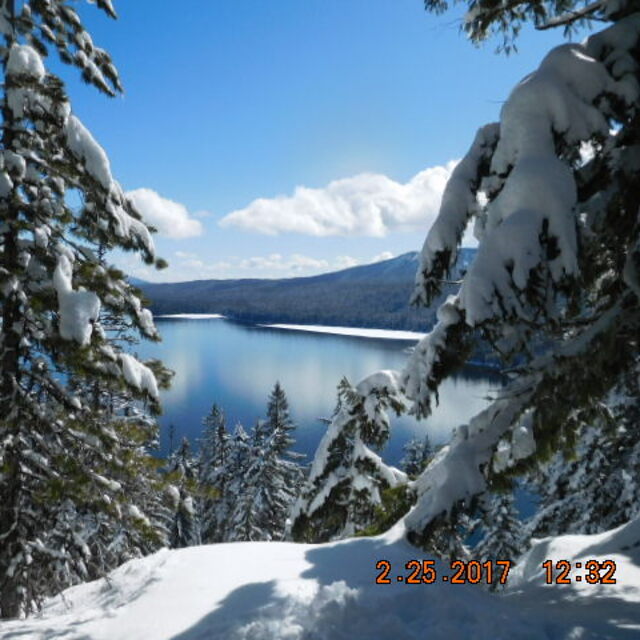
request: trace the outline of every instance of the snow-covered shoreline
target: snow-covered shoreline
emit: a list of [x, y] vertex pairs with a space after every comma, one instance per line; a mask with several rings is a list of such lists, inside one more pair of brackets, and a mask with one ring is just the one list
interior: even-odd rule
[[349, 336], [380, 339], [386, 339], [410, 341], [417, 341], [423, 338], [426, 334], [417, 332], [407, 331], [365, 328], [328, 326], [320, 325], [275, 324], [260, 324], [261, 327], [288, 330]]
[[[418, 341], [425, 337], [426, 333], [397, 330], [319, 325], [283, 324], [276, 323], [272, 324], [257, 324], [257, 327], [327, 334], [377, 339], [409, 341]], [[162, 314], [153, 316], [157, 319], [186, 319], [190, 320], [213, 319], [221, 319], [227, 317], [221, 314], [197, 313], [176, 313], [174, 314]]]
[[219, 319], [227, 317], [221, 314], [197, 313], [179, 313], [177, 314], [162, 314], [154, 316], [155, 318], [164, 319], [188, 319], [192, 320], [205, 319]]

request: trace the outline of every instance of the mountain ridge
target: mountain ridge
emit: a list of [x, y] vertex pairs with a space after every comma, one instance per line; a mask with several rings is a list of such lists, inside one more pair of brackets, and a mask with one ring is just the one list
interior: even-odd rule
[[[332, 326], [350, 326], [421, 331], [428, 329], [435, 323], [435, 311], [441, 299], [455, 292], [457, 285], [445, 284], [442, 294], [428, 309], [410, 307], [409, 302], [419, 261], [418, 252], [409, 252], [394, 258], [366, 265], [359, 265], [324, 274], [278, 279], [261, 279], [251, 278], [220, 280], [198, 280], [174, 283], [152, 283], [135, 280], [131, 281], [142, 290], [154, 315], [181, 313], [219, 313], [236, 320], [257, 323], [321, 324]], [[456, 279], [474, 257], [475, 249], [461, 249], [452, 277]]]

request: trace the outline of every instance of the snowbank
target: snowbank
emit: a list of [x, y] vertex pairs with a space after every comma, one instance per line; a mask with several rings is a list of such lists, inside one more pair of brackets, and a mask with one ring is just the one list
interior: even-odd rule
[[390, 339], [410, 341], [417, 341], [425, 337], [426, 334], [417, 332], [377, 329], [346, 327], [311, 325], [281, 324], [266, 324], [261, 326], [268, 328], [301, 331], [360, 337], [382, 339]]
[[200, 314], [194, 313], [180, 313], [178, 314], [165, 314], [154, 316], [157, 318], [182, 319], [216, 319], [223, 318], [226, 316], [219, 314], [210, 314], [204, 313]]
[[[403, 566], [408, 560], [425, 558], [423, 553], [407, 544], [399, 527], [378, 538], [362, 538], [321, 545], [282, 543], [233, 543], [161, 551], [144, 559], [131, 561], [112, 573], [110, 583], [102, 580], [68, 589], [63, 596], [47, 601], [42, 617], [0, 624], [1, 638], [112, 640], [370, 640], [378, 638], [448, 640], [471, 638], [477, 640], [630, 638], [640, 631], [640, 525], [637, 521], [608, 533], [594, 536], [566, 536], [538, 541], [517, 569], [513, 569], [504, 595], [491, 595], [479, 585], [453, 585], [446, 583], [408, 585], [395, 579], [409, 573]], [[615, 559], [618, 585], [545, 585], [541, 564], [546, 559], [575, 561], [581, 558]], [[382, 558], [391, 562], [391, 584], [376, 584], [376, 562]], [[453, 573], [437, 562], [438, 576]]]

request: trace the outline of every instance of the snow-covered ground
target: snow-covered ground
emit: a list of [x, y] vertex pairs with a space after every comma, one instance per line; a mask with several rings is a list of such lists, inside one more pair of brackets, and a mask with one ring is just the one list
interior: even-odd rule
[[196, 313], [180, 313], [178, 314], [165, 314], [154, 316], [157, 318], [184, 319], [196, 320], [199, 319], [216, 319], [223, 318], [226, 316], [219, 314], [210, 314], [204, 313], [200, 314]]
[[[492, 595], [479, 585], [452, 585], [439, 579], [454, 572], [437, 562], [438, 580], [433, 584], [410, 585], [396, 580], [397, 575], [409, 575], [404, 566], [409, 559], [424, 559], [424, 554], [403, 540], [401, 526], [382, 536], [318, 545], [283, 543], [230, 543], [159, 552], [144, 559], [131, 561], [112, 573], [110, 581], [102, 580], [68, 589], [63, 596], [48, 600], [41, 617], [0, 624], [0, 637], [4, 640], [206, 640], [425, 640], [500, 640], [573, 640], [640, 638], [640, 520], [607, 533], [593, 536], [565, 536], [538, 541], [508, 577], [508, 587], [502, 595]], [[616, 561], [615, 585], [590, 585], [573, 579], [588, 572], [575, 566], [592, 559]], [[542, 561], [570, 560], [574, 567], [571, 585], [545, 585]], [[391, 562], [391, 584], [376, 584], [378, 559]]]
[[329, 334], [338, 335], [343, 335], [369, 338], [402, 340], [409, 341], [418, 341], [425, 337], [426, 334], [417, 332], [379, 329], [329, 326], [313, 325], [279, 324], [267, 324], [262, 326], [271, 328]]

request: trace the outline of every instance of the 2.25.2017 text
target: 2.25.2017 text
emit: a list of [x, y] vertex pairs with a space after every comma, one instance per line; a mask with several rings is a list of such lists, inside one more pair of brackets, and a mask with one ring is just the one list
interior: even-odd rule
[[391, 584], [394, 580], [400, 583], [411, 584], [432, 584], [439, 581], [444, 583], [457, 584], [492, 584], [496, 583], [505, 584], [512, 564], [510, 560], [501, 560], [480, 562], [475, 560], [466, 561], [456, 560], [450, 563], [451, 574], [445, 573], [438, 575], [434, 560], [409, 560], [404, 567], [404, 571], [395, 576], [391, 575], [392, 571], [391, 562], [383, 559], [376, 562], [376, 568], [379, 572], [376, 578], [376, 584]]

